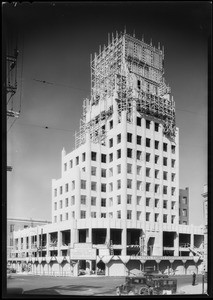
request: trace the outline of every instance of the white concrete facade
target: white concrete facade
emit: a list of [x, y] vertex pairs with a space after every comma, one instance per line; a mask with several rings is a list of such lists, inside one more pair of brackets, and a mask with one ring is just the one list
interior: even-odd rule
[[[150, 80], [144, 73], [130, 72], [125, 55], [125, 45], [133, 41], [137, 45], [148, 51], [152, 51], [152, 57], [157, 55], [160, 62], [164, 57], [163, 51], [130, 37], [123, 34], [120, 38], [116, 37], [114, 43], [120, 45], [121, 53], [122, 76], [130, 77], [131, 89], [131, 96], [128, 101], [128, 107], [120, 108], [119, 89], [115, 86], [111, 95], [104, 94], [100, 82], [95, 84], [103, 98], [95, 102], [91, 100], [86, 102], [85, 117], [85, 132], [81, 133], [81, 143], [75, 150], [67, 154], [63, 148], [61, 159], [61, 178], [52, 180], [52, 224], [38, 227], [36, 233], [28, 229], [13, 233], [17, 247], [9, 260], [33, 262], [33, 272], [46, 274], [77, 275], [79, 265], [88, 270], [97, 272], [97, 265], [105, 269], [105, 275], [125, 275], [127, 271], [140, 270], [146, 265], [152, 265], [165, 273], [174, 263], [177, 274], [194, 271], [198, 272], [201, 259], [197, 257], [193, 257], [188, 248], [184, 245], [188, 243], [200, 246], [203, 238], [203, 231], [201, 227], [179, 225], [179, 129], [175, 126], [175, 134], [165, 134], [165, 115], [161, 117], [139, 111], [137, 102], [142, 92], [148, 93], [155, 98], [156, 104], [174, 106], [174, 101], [170, 94], [169, 88], [164, 86], [164, 92], [160, 92], [164, 83], [162, 67], [153, 66], [153, 62], [148, 63], [150, 73], [156, 72], [156, 80]], [[99, 141], [94, 142], [94, 133], [97, 129]], [[92, 121], [94, 125], [97, 119], [98, 126], [88, 129]], [[99, 117], [110, 111], [107, 117]], [[99, 133], [104, 131], [104, 137]]]

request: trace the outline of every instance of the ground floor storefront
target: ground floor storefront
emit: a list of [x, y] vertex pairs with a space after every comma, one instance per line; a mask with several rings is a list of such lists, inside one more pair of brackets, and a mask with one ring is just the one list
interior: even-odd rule
[[197, 274], [201, 274], [203, 270], [203, 261], [197, 256], [182, 257], [166, 256], [132, 256], [106, 255], [101, 257], [99, 256], [85, 259], [81, 258], [77, 259], [73, 259], [67, 256], [61, 257], [47, 257], [17, 258], [8, 260], [8, 267], [15, 269], [18, 272], [28, 272], [32, 274], [39, 275], [62, 276], [77, 276], [86, 274], [90, 275], [94, 274], [98, 275], [113, 276], [123, 276], [137, 274], [147, 270], [153, 270], [161, 272], [162, 274], [175, 275], [189, 275], [194, 272]]

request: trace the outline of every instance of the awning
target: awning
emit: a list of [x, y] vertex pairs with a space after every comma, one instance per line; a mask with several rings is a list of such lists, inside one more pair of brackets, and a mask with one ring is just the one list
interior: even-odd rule
[[129, 262], [130, 258], [130, 256], [128, 256], [122, 255], [124, 256], [120, 255], [119, 257], [124, 264], [127, 264]]
[[45, 258], [48, 265], [50, 263], [51, 259], [51, 257], [50, 256], [46, 256], [46, 258]]
[[112, 258], [114, 256], [110, 255], [106, 255], [108, 256], [103, 256], [102, 260], [105, 264], [109, 263], [109, 262]]

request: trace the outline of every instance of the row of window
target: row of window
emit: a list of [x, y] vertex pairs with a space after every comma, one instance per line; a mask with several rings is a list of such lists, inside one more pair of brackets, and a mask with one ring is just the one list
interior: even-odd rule
[[[87, 196], [85, 195], [81, 195], [80, 202], [83, 205], [88, 205], [87, 200]], [[150, 197], [146, 197], [146, 206], [149, 207], [153, 207], [152, 200]], [[107, 199], [105, 198], [101, 198], [101, 207], [106, 207], [107, 205]], [[127, 194], [127, 204], [132, 204], [132, 196], [131, 194]], [[96, 206], [96, 197], [92, 196], [91, 199], [91, 206]], [[168, 209], [168, 205], [169, 201], [167, 200], [163, 200], [163, 207], [164, 209]], [[137, 196], [136, 201], [137, 199], [137, 205], [141, 205], [142, 203], [142, 196]], [[159, 208], [159, 199], [154, 199], [154, 206], [155, 208]], [[121, 204], [121, 195], [117, 195], [117, 205]], [[176, 201], [171, 201], [171, 209], [175, 209], [175, 207]], [[71, 205], [75, 205], [75, 196], [72, 196], [71, 199]], [[113, 206], [113, 197], [110, 197], [109, 200], [109, 206]], [[63, 200], [60, 200], [59, 203], [59, 209], [62, 209], [63, 207]], [[65, 207], [68, 207], [69, 205], [69, 200], [67, 197], [65, 200]], [[58, 202], [54, 202], [54, 210], [58, 210], [57, 203]]]
[[[67, 213], [65, 213], [64, 220], [62, 214], [59, 215], [59, 221], [69, 220], [69, 214]], [[85, 210], [81, 210], [80, 213], [80, 219], [86, 219], [87, 215]], [[126, 218], [127, 220], [131, 220], [132, 218], [132, 212], [131, 210], [127, 210]], [[146, 212], [146, 221], [152, 221], [150, 217], [151, 215], [151, 213], [150, 212]], [[154, 222], [159, 222], [159, 213], [155, 213], [154, 216]], [[168, 221], [168, 216], [167, 214], [163, 214], [163, 223], [167, 223]], [[138, 212], [137, 210], [136, 215], [137, 220], [141, 220], [141, 216], [142, 214], [139, 210]], [[97, 213], [96, 211], [92, 211], [90, 215], [91, 217], [92, 218], [97, 218]], [[121, 210], [116, 211], [116, 215], [117, 219], [121, 219]], [[107, 213], [103, 213], [105, 212], [99, 214], [101, 218], [105, 218], [107, 217]], [[171, 215], [171, 223], [174, 223], [175, 219], [175, 215]], [[75, 218], [75, 211], [71, 212], [71, 218]], [[113, 212], [110, 212], [109, 214], [109, 218], [113, 218]], [[57, 216], [54, 216], [54, 221], [56, 224], [57, 220]]]

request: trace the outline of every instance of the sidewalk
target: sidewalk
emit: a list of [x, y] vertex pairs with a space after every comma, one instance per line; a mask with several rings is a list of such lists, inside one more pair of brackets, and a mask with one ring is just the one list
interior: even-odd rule
[[[183, 286], [176, 292], [179, 294], [202, 294], [202, 283], [199, 283], [194, 286], [190, 285]], [[207, 294], [207, 283], [204, 283], [204, 294]]]

